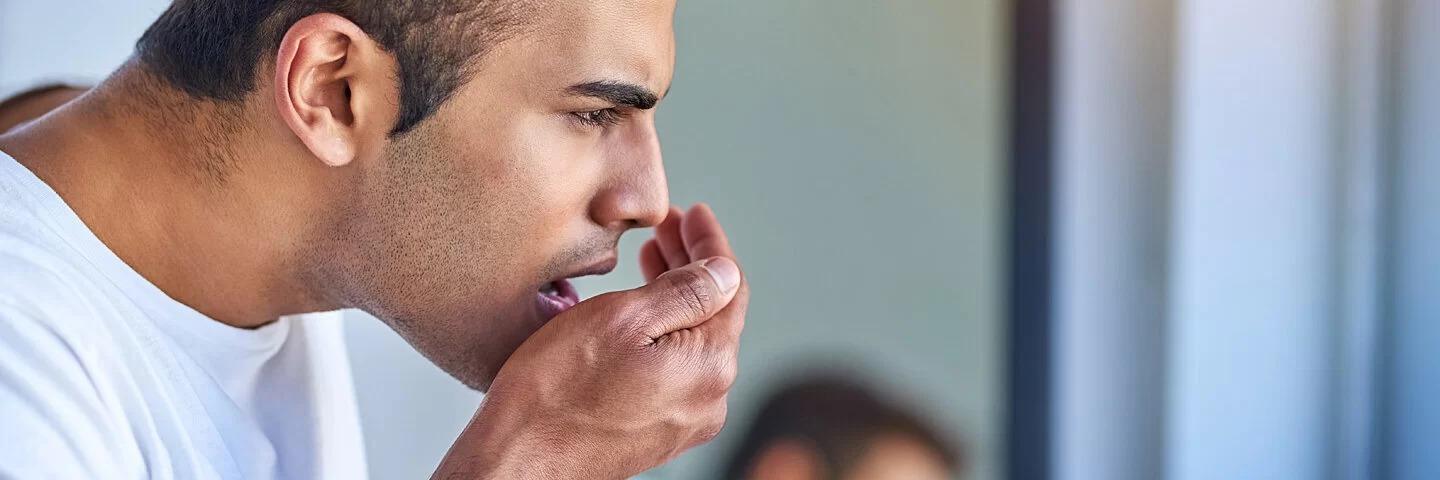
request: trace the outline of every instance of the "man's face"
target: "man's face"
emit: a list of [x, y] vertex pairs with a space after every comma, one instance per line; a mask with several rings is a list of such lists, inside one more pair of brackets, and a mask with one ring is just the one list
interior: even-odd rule
[[530, 335], [575, 300], [564, 278], [607, 272], [615, 266], [617, 241], [625, 229], [655, 225], [668, 213], [668, 199], [653, 111], [622, 103], [646, 104], [668, 91], [674, 64], [673, 0], [554, 1], [538, 9], [520, 31], [485, 54], [471, 80], [431, 118], [393, 144], [384, 158], [360, 164], [345, 201], [336, 236], [344, 245], [326, 273], [334, 295], [381, 318], [434, 363], [474, 389], [485, 390], [509, 355]]

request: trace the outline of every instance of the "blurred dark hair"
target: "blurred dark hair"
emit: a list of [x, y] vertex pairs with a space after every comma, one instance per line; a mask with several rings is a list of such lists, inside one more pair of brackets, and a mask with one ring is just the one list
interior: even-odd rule
[[864, 387], [850, 380], [833, 377], [818, 377], [787, 385], [771, 396], [734, 452], [723, 478], [734, 479], [744, 478], [760, 454], [780, 440], [797, 440], [814, 449], [828, 468], [831, 478], [839, 478], [851, 470], [868, 451], [873, 441], [882, 436], [898, 434], [914, 439], [937, 453], [950, 471], [960, 473], [966, 461], [962, 453], [915, 414], [883, 400]]
[[521, 0], [176, 0], [139, 39], [136, 48], [141, 64], [155, 76], [196, 98], [230, 103], [237, 102], [253, 90], [258, 63], [272, 56], [291, 25], [308, 15], [331, 13], [350, 19], [399, 61], [400, 112], [390, 135], [401, 135], [435, 112], [468, 78], [475, 59], [521, 22]]

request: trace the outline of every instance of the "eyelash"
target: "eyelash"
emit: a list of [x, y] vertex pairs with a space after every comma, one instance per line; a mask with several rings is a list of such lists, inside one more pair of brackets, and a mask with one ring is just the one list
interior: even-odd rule
[[619, 123], [626, 118], [627, 113], [615, 108], [608, 108], [604, 109], [584, 112], [576, 112], [572, 114], [582, 125], [593, 127], [607, 127], [615, 125]]

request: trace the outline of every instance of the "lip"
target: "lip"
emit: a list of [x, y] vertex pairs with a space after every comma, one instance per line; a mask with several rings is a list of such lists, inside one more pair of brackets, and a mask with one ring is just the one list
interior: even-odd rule
[[602, 275], [607, 274], [614, 270], [618, 264], [618, 257], [614, 255], [610, 255], [601, 260], [588, 265], [585, 267], [576, 270], [564, 276], [563, 279], [569, 279], [595, 275]]
[[569, 279], [593, 275], [604, 275], [614, 270], [618, 263], [618, 256], [611, 255], [602, 260], [590, 264], [572, 271], [548, 283], [554, 284], [556, 292], [552, 294], [540, 292], [538, 286], [536, 294], [538, 313], [542, 323], [547, 322], [580, 302], [579, 294]]

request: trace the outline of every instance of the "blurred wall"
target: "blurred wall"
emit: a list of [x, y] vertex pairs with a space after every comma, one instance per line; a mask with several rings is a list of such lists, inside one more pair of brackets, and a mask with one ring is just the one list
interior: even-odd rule
[[1382, 474], [1394, 479], [1411, 480], [1440, 478], [1440, 456], [1435, 455], [1435, 447], [1440, 441], [1440, 352], [1440, 296], [1435, 295], [1440, 281], [1440, 248], [1435, 247], [1440, 236], [1440, 187], [1440, 74], [1440, 59], [1433, 48], [1440, 42], [1440, 2], [1421, 0], [1395, 1], [1397, 38], [1396, 52], [1399, 59], [1395, 95], [1390, 101], [1395, 105], [1398, 124], [1394, 131], [1396, 161], [1391, 171], [1392, 237], [1387, 247], [1390, 251], [1392, 318], [1386, 346], [1391, 369], [1383, 380], [1394, 390], [1381, 409], [1384, 425], [1379, 443], [1389, 450], [1381, 452]]
[[1440, 182], [1436, 129], [1440, 124], [1440, 58], [1433, 54], [1440, 11], [1435, 2], [1370, 0], [1249, 2], [1232, 0], [1198, 2], [1111, 0], [1113, 9], [1077, 1], [1063, 5], [1059, 176], [1060, 313], [1057, 317], [1058, 479], [1440, 478], [1433, 450], [1440, 435], [1440, 368], [1437, 284]]
[[1175, 6], [1170, 0], [1058, 1], [1057, 130], [1054, 251], [1055, 271], [1053, 434], [1051, 445], [1055, 480], [1152, 480], [1164, 477], [1164, 410], [1168, 236], [1170, 228], [1171, 140]]
[[41, 80], [97, 80], [119, 65], [132, 51], [134, 42], [170, 2], [162, 0], [137, 0], [117, 1], [95, 0], [0, 0], [0, 94], [9, 94], [14, 89], [28, 87]]
[[[735, 0], [727, 2], [680, 2], [676, 20], [679, 48], [674, 88], [659, 115], [674, 204], [711, 203], [726, 226], [755, 288], [742, 354], [742, 375], [731, 396], [731, 426], [715, 441], [650, 474], [654, 478], [702, 478], [715, 469], [768, 389], [801, 365], [861, 365], [885, 389], [916, 404], [965, 436], [978, 451], [981, 479], [995, 478], [1004, 376], [1000, 303], [1002, 279], [1002, 112], [1003, 4], [997, 0], [785, 0]], [[373, 478], [410, 478], [427, 476], [480, 400], [420, 357], [379, 322], [356, 312], [348, 334]], [[98, 78], [122, 61], [136, 37], [167, 3], [159, 0], [68, 0], [58, 1], [0, 0], [0, 88], [23, 86], [39, 78]], [[579, 284], [584, 293], [632, 287], [641, 282], [634, 254], [648, 233], [638, 233], [622, 241], [622, 267], [613, 275]]]
[[674, 203], [711, 202], [732, 236], [755, 289], [742, 350], [742, 376], [731, 398], [731, 426], [719, 439], [661, 470], [669, 478], [698, 478], [741, 433], [761, 394], [786, 371], [787, 364], [812, 352], [839, 354], [847, 361], [867, 364], [902, 396], [911, 397], [974, 439], [987, 463], [996, 451], [1003, 377], [999, 300], [1002, 293], [1001, 139], [1003, 2], [938, 0], [734, 0], [726, 2], [681, 1], [676, 20], [678, 52], [675, 88], [661, 111], [661, 130]]

